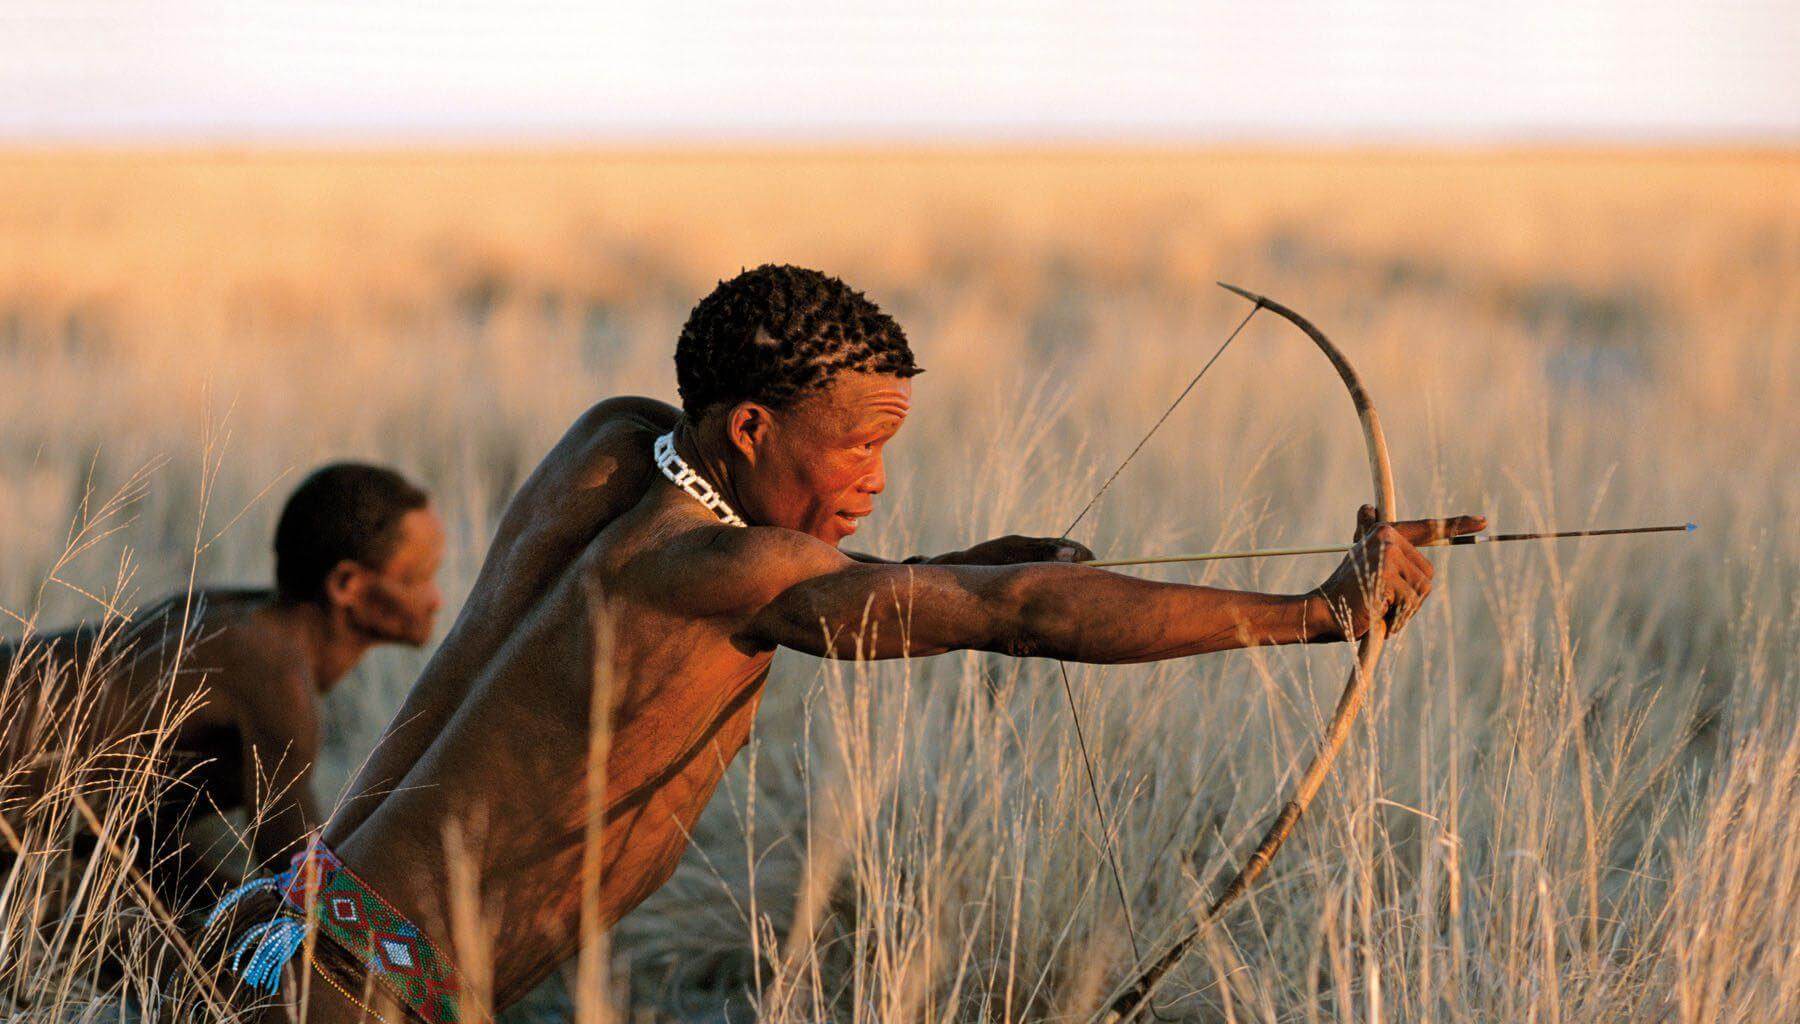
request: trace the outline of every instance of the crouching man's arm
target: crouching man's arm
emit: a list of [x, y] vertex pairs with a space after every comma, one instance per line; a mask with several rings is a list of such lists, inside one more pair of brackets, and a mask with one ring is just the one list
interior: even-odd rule
[[1321, 638], [1326, 630], [1322, 604], [1305, 597], [1239, 592], [1152, 582], [1056, 562], [1002, 567], [909, 565], [848, 567], [801, 582], [775, 599], [753, 620], [749, 632], [756, 640], [821, 656], [885, 658], [928, 655], [963, 649], [1099, 663], [1152, 661], [1198, 653]]
[[242, 739], [242, 783], [252, 839], [252, 851], [259, 864], [281, 866], [323, 822], [313, 790], [313, 766], [321, 747], [321, 720], [316, 696], [304, 677], [294, 677], [262, 690], [256, 699], [243, 702], [239, 723]]
[[1476, 516], [1464, 519], [1387, 525], [1363, 521], [1354, 550], [1324, 584], [1302, 595], [1276, 595], [1156, 582], [1077, 565], [1046, 563], [997, 566], [863, 564], [851, 560], [828, 546], [790, 531], [752, 530], [739, 542], [753, 577], [771, 584], [769, 598], [748, 616], [744, 639], [767, 646], [784, 646], [821, 656], [890, 658], [968, 649], [1096, 663], [1145, 662], [1243, 647], [1359, 637], [1377, 615], [1400, 627], [1429, 593], [1432, 568], [1413, 545], [1438, 531], [1473, 532], [1483, 525]]
[[[1008, 535], [976, 544], [969, 548], [934, 556], [912, 556], [902, 560], [902, 564], [959, 565], [1008, 565], [1032, 562], [1078, 562], [1092, 560], [1096, 555], [1083, 544], [1063, 538], [1054, 538]], [[873, 564], [896, 564], [877, 556], [845, 551], [846, 556], [858, 562]]]

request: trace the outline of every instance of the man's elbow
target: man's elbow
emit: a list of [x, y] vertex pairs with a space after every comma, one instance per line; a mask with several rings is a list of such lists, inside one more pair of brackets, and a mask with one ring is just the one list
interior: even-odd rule
[[853, 656], [854, 652], [844, 653], [839, 651], [840, 643], [844, 638], [841, 630], [834, 630], [825, 614], [811, 602], [784, 595], [766, 606], [752, 618], [744, 635], [760, 649], [785, 648], [816, 657], [832, 658]]

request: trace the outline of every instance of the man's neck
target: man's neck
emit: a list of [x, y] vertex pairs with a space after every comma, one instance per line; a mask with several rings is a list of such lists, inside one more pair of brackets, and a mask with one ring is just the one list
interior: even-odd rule
[[754, 522], [737, 488], [730, 469], [732, 462], [729, 445], [722, 428], [715, 425], [709, 429], [695, 424], [684, 415], [675, 428], [676, 452], [693, 470], [704, 478], [739, 516], [749, 522]]
[[350, 625], [343, 615], [312, 602], [285, 600], [277, 597], [270, 612], [298, 637], [320, 693], [328, 693], [358, 662], [375, 643]]

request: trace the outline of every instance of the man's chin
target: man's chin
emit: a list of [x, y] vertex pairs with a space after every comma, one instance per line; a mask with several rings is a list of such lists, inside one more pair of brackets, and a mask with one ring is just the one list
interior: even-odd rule
[[427, 627], [422, 631], [397, 631], [376, 637], [377, 643], [400, 646], [416, 649], [425, 648], [431, 641], [432, 633], [431, 628]]

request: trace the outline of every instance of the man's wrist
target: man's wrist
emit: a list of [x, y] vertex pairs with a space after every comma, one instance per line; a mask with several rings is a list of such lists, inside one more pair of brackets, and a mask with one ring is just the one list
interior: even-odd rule
[[1330, 639], [1341, 633], [1338, 622], [1322, 589], [1314, 588], [1297, 597], [1300, 606], [1301, 642], [1316, 642]]

